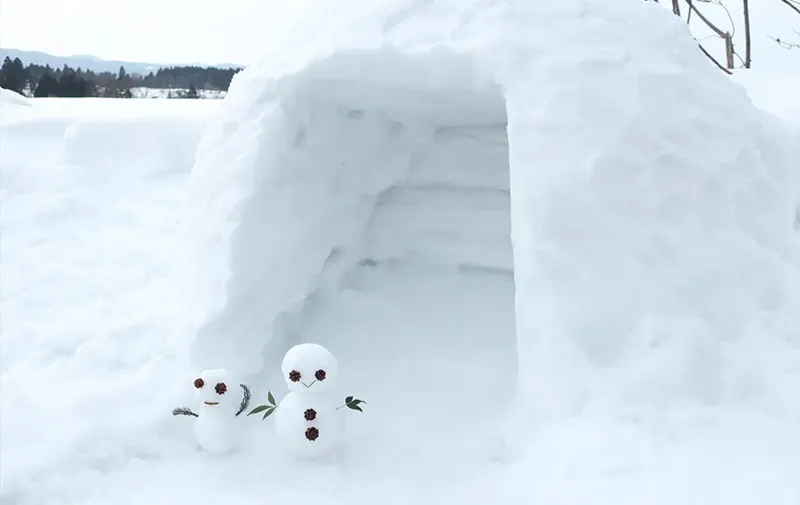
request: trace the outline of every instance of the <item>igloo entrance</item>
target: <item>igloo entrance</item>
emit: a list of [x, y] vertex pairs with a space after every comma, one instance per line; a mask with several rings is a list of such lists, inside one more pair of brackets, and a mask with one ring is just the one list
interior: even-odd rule
[[[353, 84], [359, 96], [346, 97], [347, 92], [328, 83], [321, 101], [334, 100], [339, 103], [363, 103], [364, 96], [372, 97], [372, 109], [364, 112], [400, 122], [405, 127], [430, 132], [411, 150], [404, 176], [378, 194], [377, 201], [358, 238], [351, 242], [348, 266], [331, 267], [337, 279], [331, 288], [307, 301], [301, 311], [291, 318], [292, 341], [316, 341], [331, 348], [340, 359], [344, 389], [368, 400], [369, 416], [350, 416], [356, 430], [377, 442], [381, 432], [390, 429], [396, 438], [412, 442], [433, 433], [437, 439], [460, 439], [458, 447], [468, 453], [477, 449], [467, 440], [478, 441], [477, 433], [502, 414], [516, 382], [513, 263], [510, 233], [508, 144], [503, 110], [481, 117], [480, 109], [491, 110], [490, 96], [435, 93], [392, 95], [392, 90]], [[453, 450], [451, 443], [431, 444], [426, 451]], [[348, 254], [336, 251], [327, 264], [333, 265]], [[389, 152], [385, 164], [394, 164]], [[382, 171], [381, 160], [372, 169]], [[315, 109], [322, 112], [327, 106], [320, 104]]]
[[[368, 413], [348, 415], [351, 436], [366, 450], [423, 452], [432, 456], [439, 451], [485, 455], [485, 436], [505, 414], [517, 380], [513, 254], [510, 235], [509, 151], [504, 97], [497, 85], [476, 80], [473, 69], [462, 60], [389, 58], [384, 54], [339, 56], [313, 66], [283, 83], [291, 91], [281, 97], [273, 135], [260, 149], [270, 158], [262, 164], [281, 163], [281, 173], [261, 178], [232, 237], [232, 278], [228, 283], [228, 301], [223, 313], [201, 331], [198, 341], [201, 347], [222, 330], [240, 337], [237, 362], [248, 361], [248, 349], [264, 348], [264, 368], [256, 380], [281, 396], [286, 389], [278, 372], [283, 354], [293, 344], [312, 341], [325, 345], [340, 359], [341, 392], [366, 399]], [[238, 344], [205, 348], [217, 363]], [[406, 444], [384, 443], [388, 432]], [[284, 302], [280, 311], [263, 310]]]
[[360, 428], [369, 431], [391, 429], [395, 436], [411, 441], [433, 432], [469, 441], [477, 430], [502, 412], [516, 381], [516, 345], [514, 327], [514, 286], [509, 224], [508, 164], [505, 130], [500, 127], [442, 129], [413, 156], [408, 179], [382, 193], [360, 240], [361, 257], [340, 279], [337, 290], [311, 299], [294, 319], [294, 339], [316, 341], [333, 349], [340, 361], [345, 389], [369, 400], [369, 414]]

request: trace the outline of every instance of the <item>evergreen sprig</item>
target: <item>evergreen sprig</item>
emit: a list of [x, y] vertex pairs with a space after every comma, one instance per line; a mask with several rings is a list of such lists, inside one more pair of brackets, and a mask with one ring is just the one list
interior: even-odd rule
[[263, 420], [273, 413], [277, 407], [277, 404], [273, 395], [270, 390], [268, 393], [268, 400], [269, 404], [260, 405], [256, 407], [251, 411], [247, 414], [248, 416], [257, 413], [264, 412], [262, 419]]
[[347, 408], [361, 412], [363, 412], [362, 408], [358, 405], [362, 404], [366, 405], [366, 402], [362, 400], [354, 398], [353, 396], [349, 396], [345, 398], [345, 404], [337, 408], [337, 410], [347, 407]]
[[240, 386], [243, 390], [243, 398], [241, 402], [239, 410], [237, 411], [235, 415], [238, 416], [247, 409], [250, 403], [251, 397], [251, 392], [248, 386], [244, 384], [240, 384]]
[[173, 409], [172, 414], [175, 416], [181, 415], [199, 417], [199, 415], [193, 412], [190, 408], [184, 407], [179, 407], [181, 408], [177, 408]]

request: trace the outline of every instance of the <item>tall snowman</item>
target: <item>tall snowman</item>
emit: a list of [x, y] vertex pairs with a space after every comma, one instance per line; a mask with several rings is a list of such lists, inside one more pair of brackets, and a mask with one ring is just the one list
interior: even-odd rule
[[275, 413], [275, 425], [277, 433], [291, 452], [303, 458], [313, 458], [321, 456], [330, 451], [340, 440], [344, 429], [342, 412], [337, 412], [337, 402], [330, 391], [338, 376], [338, 363], [335, 357], [323, 346], [311, 343], [304, 343], [291, 348], [286, 354], [282, 363], [282, 373], [290, 392], [280, 403]]

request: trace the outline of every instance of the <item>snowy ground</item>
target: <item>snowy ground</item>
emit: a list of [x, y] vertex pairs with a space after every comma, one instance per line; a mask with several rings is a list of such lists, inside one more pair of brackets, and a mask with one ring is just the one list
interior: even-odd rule
[[47, 100], [32, 100], [34, 105], [16, 115], [18, 122], [0, 125], [2, 148], [2, 486], [5, 503], [119, 503], [120, 499], [103, 499], [105, 492], [129, 493], [132, 488], [113, 484], [114, 473], [160, 457], [170, 440], [156, 427], [168, 406], [161, 399], [165, 342], [165, 293], [182, 191], [205, 115], [214, 109], [205, 102], [164, 101], [150, 110], [123, 100]]
[[[536, 469], [506, 471], [502, 453], [487, 437], [467, 442], [504, 399], [505, 374], [513, 360], [513, 282], [501, 271], [476, 271], [463, 275], [441, 270], [365, 267], [349, 280], [350, 296], [309, 308], [298, 330], [325, 344], [341, 327], [353, 332], [351, 313], [361, 313], [359, 334], [374, 336], [340, 351], [341, 366], [373, 378], [365, 387], [345, 379], [369, 404], [364, 418], [354, 413], [350, 465], [320, 465], [300, 470], [271, 451], [276, 442], [269, 426], [251, 418], [245, 421], [255, 442], [238, 455], [215, 459], [195, 450], [189, 430], [190, 420], [168, 415], [188, 381], [181, 371], [181, 347], [171, 339], [171, 277], [185, 185], [204, 122], [220, 102], [183, 100], [33, 99], [31, 107], [11, 105], [0, 113], [2, 181], [2, 350], [2, 433], [2, 501], [4, 505], [229, 503], [254, 504], [297, 498], [353, 503], [467, 502], [481, 505], [511, 500], [529, 503], [591, 503], [592, 491], [620, 497], [616, 503], [634, 503], [648, 484], [647, 472], [685, 470], [692, 465], [733, 465], [735, 470], [719, 467], [719, 483], [690, 482], [684, 489], [664, 490], [664, 503], [727, 503], [784, 505], [791, 499], [785, 486], [799, 465], [792, 453], [780, 450], [798, 441], [771, 440], [768, 433], [750, 433], [744, 419], [739, 432], [753, 444], [745, 460], [719, 446], [717, 453], [672, 454], [670, 468], [619, 469], [604, 482], [580, 480], [584, 467], [564, 469], [556, 459]], [[380, 245], [382, 232], [403, 237], [402, 221], [392, 220], [394, 206], [410, 202], [445, 202], [431, 212], [430, 230], [457, 227], [464, 194], [434, 197], [407, 187], [376, 214], [375, 243]], [[757, 103], [790, 120], [800, 104], [791, 94], [777, 99], [774, 85], [790, 90], [793, 86], [754, 77], [743, 78]], [[575, 427], [576, 439], [560, 443], [585, 444], [586, 468], [591, 467], [592, 448], [618, 442], [620, 450], [647, 453], [647, 448], [626, 446], [624, 432], [616, 441], [594, 440], [584, 425]], [[463, 396], [441, 395], [461, 370], [442, 357], [455, 355], [476, 381], [458, 389]], [[748, 476], [753, 484], [751, 496], [726, 496], [724, 479]], [[447, 347], [431, 348], [423, 329], [454, 323], [448, 330], [459, 340], [436, 339]], [[714, 433], [699, 420], [697, 448], [715, 447]], [[471, 219], [492, 230], [507, 227], [489, 211]], [[417, 351], [427, 349], [430, 366], [412, 370], [405, 363], [424, 364]], [[436, 244], [439, 251], [469, 251], [446, 240]], [[380, 405], [377, 392], [394, 391], [391, 405]], [[437, 437], [421, 447], [418, 439], [423, 428]], [[502, 258], [508, 244], [495, 237], [497, 256]], [[461, 165], [468, 168], [468, 144], [455, 149], [465, 157]], [[574, 489], [563, 496], [549, 495], [549, 489]], [[449, 301], [446, 310], [431, 308], [444, 297]], [[389, 367], [381, 366], [380, 357], [393, 358]], [[694, 497], [688, 485], [706, 489]], [[281, 394], [284, 389], [275, 380], [270, 387]], [[562, 479], [573, 474], [575, 487]], [[424, 417], [434, 416], [433, 431]], [[365, 348], [375, 361], [364, 361]]]

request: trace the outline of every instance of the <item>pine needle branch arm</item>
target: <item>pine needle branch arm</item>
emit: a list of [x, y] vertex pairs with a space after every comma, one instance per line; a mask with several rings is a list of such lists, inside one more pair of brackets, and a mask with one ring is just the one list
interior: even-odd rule
[[243, 390], [243, 397], [240, 406], [239, 410], [237, 411], [235, 415], [238, 416], [248, 408], [250, 403], [251, 397], [251, 392], [248, 386], [244, 385], [245, 384], [240, 384], [240, 386]]

